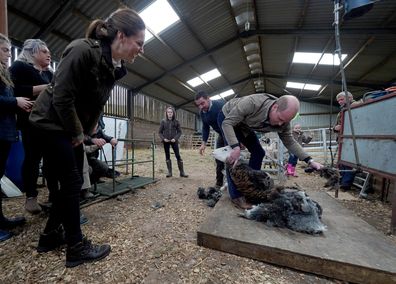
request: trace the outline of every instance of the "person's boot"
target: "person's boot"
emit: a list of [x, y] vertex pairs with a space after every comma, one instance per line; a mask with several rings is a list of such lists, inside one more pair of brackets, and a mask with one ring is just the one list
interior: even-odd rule
[[104, 258], [109, 255], [111, 249], [110, 245], [106, 244], [102, 245], [96, 245], [92, 244], [89, 240], [84, 237], [82, 241], [72, 246], [68, 246], [66, 252], [66, 267], [70, 267], [69, 268], [77, 266], [86, 262], [93, 262]]
[[58, 228], [48, 233], [44, 233], [40, 234], [40, 236], [37, 248], [37, 252], [42, 253], [52, 251], [65, 244], [65, 234], [62, 226], [61, 224]]
[[287, 166], [286, 171], [287, 169], [287, 176], [293, 176], [293, 173], [292, 168], [293, 168], [292, 164], [288, 163]]
[[21, 216], [19, 217], [10, 218], [0, 217], [0, 229], [12, 229], [16, 227], [24, 225], [26, 222], [26, 218]]
[[183, 162], [182, 160], [178, 160], [177, 163], [178, 163], [178, 167], [180, 172], [180, 177], [184, 177], [186, 178], [189, 176], [185, 174], [183, 166]]
[[32, 214], [37, 214], [41, 212], [42, 210], [37, 201], [37, 197], [29, 197], [26, 199], [25, 206], [26, 211], [27, 211]]
[[10, 232], [6, 231], [0, 229], [0, 242], [4, 241], [11, 238], [14, 235]]
[[166, 160], [166, 164], [167, 166], [168, 172], [166, 176], [168, 179], [168, 177], [172, 177], [172, 164], [171, 160]]
[[80, 196], [82, 200], [85, 200], [90, 199], [94, 197], [94, 194], [91, 193], [89, 189], [91, 188], [84, 188], [86, 189], [81, 189]]
[[[20, 217], [8, 218], [4, 217], [2, 209], [2, 198], [0, 195], [0, 230], [5, 230], [12, 229], [19, 226], [23, 225], [26, 223], [26, 219], [24, 217]], [[8, 233], [7, 231], [3, 231], [3, 232]], [[11, 233], [11, 235], [10, 238], [12, 235]], [[0, 193], [1, 195], [1, 191]]]

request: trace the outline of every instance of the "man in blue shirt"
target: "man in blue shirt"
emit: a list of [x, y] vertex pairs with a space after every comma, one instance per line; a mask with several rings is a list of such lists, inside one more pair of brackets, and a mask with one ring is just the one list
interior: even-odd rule
[[[205, 150], [209, 135], [210, 131], [210, 127], [219, 134], [216, 143], [216, 147], [219, 148], [225, 146], [222, 134], [221, 128], [218, 123], [218, 115], [221, 111], [224, 104], [223, 100], [211, 100], [208, 95], [205, 91], [198, 91], [195, 97], [195, 104], [199, 109], [202, 122], [202, 141], [201, 145], [199, 149], [200, 154], [203, 155]], [[224, 163], [216, 160], [216, 188], [220, 188], [223, 184], [223, 175]]]

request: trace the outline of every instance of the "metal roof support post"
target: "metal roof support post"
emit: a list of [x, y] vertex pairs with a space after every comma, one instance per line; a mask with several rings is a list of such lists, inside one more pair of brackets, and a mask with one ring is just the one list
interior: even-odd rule
[[7, 0], [0, 0], [0, 8], [1, 6], [0, 13], [0, 33], [2, 33], [7, 36], [8, 34], [8, 26], [7, 9]]

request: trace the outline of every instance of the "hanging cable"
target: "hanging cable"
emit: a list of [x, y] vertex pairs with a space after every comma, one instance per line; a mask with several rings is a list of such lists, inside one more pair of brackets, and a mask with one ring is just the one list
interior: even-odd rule
[[341, 8], [340, 5], [340, 0], [334, 0], [334, 15], [335, 21], [334, 19], [335, 31], [336, 51], [338, 55], [340, 67], [340, 71], [342, 79], [342, 91], [344, 92], [346, 100], [346, 107], [349, 119], [350, 126], [353, 145], [355, 157], [357, 168], [359, 171], [360, 165], [359, 157], [358, 153], [355, 134], [352, 118], [349, 99], [347, 88], [346, 79], [344, 70], [344, 66], [342, 60], [341, 46], [340, 42], [339, 19], [339, 12]]

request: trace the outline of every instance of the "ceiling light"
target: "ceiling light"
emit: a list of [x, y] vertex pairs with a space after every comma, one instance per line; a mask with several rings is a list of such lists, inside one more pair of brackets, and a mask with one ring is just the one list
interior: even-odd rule
[[251, 74], [262, 74], [262, 70], [258, 68], [254, 68], [256, 69], [252, 69], [251, 72], [250, 70]]
[[244, 45], [244, 50], [245, 52], [249, 52], [255, 50], [259, 50], [259, 46], [257, 42], [254, 42]]
[[256, 53], [254, 54], [249, 55], [246, 57], [248, 61], [259, 61], [260, 59], [260, 55]]
[[254, 63], [250, 63], [249, 66], [250, 69], [256, 69], [261, 68], [261, 63], [259, 62], [252, 62]]

